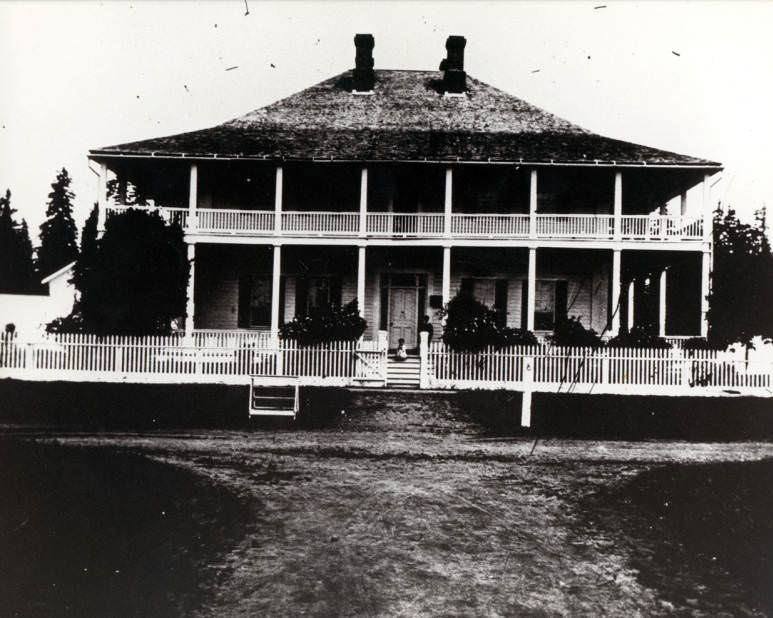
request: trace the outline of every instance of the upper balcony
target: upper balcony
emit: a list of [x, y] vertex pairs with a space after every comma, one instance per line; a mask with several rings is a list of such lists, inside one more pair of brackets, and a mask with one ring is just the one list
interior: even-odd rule
[[[338, 242], [425, 240], [436, 242], [538, 241], [669, 243], [699, 243], [708, 241], [704, 207], [686, 208], [686, 189], [701, 176], [670, 176], [662, 170], [628, 171], [588, 168], [526, 168], [499, 166], [384, 165], [367, 167], [332, 163], [240, 165], [192, 164], [166, 170], [142, 168], [118, 169], [103, 201], [106, 214], [122, 211], [133, 202], [148, 204], [167, 219], [179, 223], [193, 240], [234, 238], [249, 239], [328, 239]], [[666, 208], [664, 200], [681, 194], [681, 208]], [[127, 197], [127, 186], [137, 186], [141, 181], [142, 189]]]
[[[363, 229], [359, 212], [302, 211], [281, 212], [279, 226], [275, 211], [223, 209], [197, 209], [195, 217], [190, 217], [190, 209], [178, 207], [153, 207], [167, 220], [179, 223], [188, 234], [239, 236], [299, 237], [424, 239], [518, 239], [662, 241], [703, 241], [703, 218], [675, 215], [622, 215], [619, 222], [620, 232], [616, 234], [615, 217], [611, 215], [569, 214], [535, 214], [533, 225], [529, 214], [483, 214], [451, 213], [448, 232], [444, 213], [366, 213]], [[110, 205], [107, 209], [108, 214], [120, 212], [131, 206]]]

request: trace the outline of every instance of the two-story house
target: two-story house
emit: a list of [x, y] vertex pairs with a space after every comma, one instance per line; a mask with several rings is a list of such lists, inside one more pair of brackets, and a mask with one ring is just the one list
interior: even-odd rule
[[577, 316], [586, 326], [609, 335], [646, 320], [657, 324], [664, 335], [706, 335], [711, 247], [710, 177], [722, 169], [718, 163], [597, 135], [465, 74], [463, 37], [449, 36], [441, 70], [374, 70], [372, 35], [357, 35], [355, 67], [286, 98], [213, 128], [91, 150], [89, 157], [100, 165], [100, 213], [109, 215], [125, 207], [121, 198], [108, 200], [106, 185], [114, 177], [123, 188], [130, 182], [168, 217], [182, 223], [193, 265], [185, 329], [278, 329], [280, 324], [321, 304], [356, 299], [368, 325], [366, 339], [386, 330], [392, 348], [400, 337], [413, 345], [422, 316], [429, 315], [440, 333], [439, 311], [458, 291], [468, 292], [497, 311], [503, 324], [547, 334], [565, 316]]

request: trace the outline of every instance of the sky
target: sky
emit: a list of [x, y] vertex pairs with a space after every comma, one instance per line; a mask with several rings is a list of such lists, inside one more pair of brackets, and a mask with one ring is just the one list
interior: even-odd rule
[[773, 138], [773, 44], [768, 33], [773, 20], [773, 1], [763, 2], [541, 2], [391, 2], [386, 0], [365, 2], [222, 0], [215, 2], [149, 1], [0, 1], [0, 191], [12, 190], [12, 206], [28, 221], [33, 237], [44, 219], [47, 196], [58, 169], [66, 167], [73, 179], [76, 222], [80, 228], [96, 198], [96, 176], [88, 169], [88, 149], [212, 126], [270, 103], [354, 66], [354, 33], [373, 33], [375, 68], [438, 69], [448, 34], [466, 36], [465, 69], [473, 76], [595, 132], [613, 137], [721, 162], [726, 169], [713, 188], [712, 199], [731, 204], [747, 219], [763, 204], [773, 204], [773, 175], [769, 171]]

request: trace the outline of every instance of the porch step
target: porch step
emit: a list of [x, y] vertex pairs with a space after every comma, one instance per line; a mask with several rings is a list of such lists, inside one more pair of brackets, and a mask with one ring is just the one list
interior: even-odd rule
[[400, 362], [393, 357], [388, 357], [387, 368], [387, 383], [389, 386], [402, 387], [411, 387], [418, 388], [420, 384], [420, 360], [418, 356], [409, 356]]
[[298, 386], [263, 386], [257, 385], [254, 378], [250, 389], [249, 412], [249, 417], [262, 416], [278, 416], [295, 417], [298, 409]]

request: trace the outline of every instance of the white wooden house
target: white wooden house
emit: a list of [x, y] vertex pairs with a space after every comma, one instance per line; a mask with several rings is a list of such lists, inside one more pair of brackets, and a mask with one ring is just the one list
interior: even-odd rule
[[594, 134], [464, 73], [464, 37], [449, 37], [441, 70], [373, 70], [373, 36], [357, 34], [355, 67], [277, 102], [212, 128], [91, 150], [89, 157], [100, 166], [100, 213], [109, 216], [127, 206], [122, 197], [107, 199], [107, 181], [116, 178], [120, 188], [130, 183], [169, 218], [182, 222], [194, 273], [189, 288], [186, 330], [277, 330], [281, 323], [322, 303], [357, 300], [368, 325], [366, 340], [386, 330], [391, 348], [399, 338], [415, 343], [421, 316], [430, 315], [437, 334], [442, 329], [436, 311], [463, 289], [498, 311], [502, 323], [547, 334], [563, 316], [576, 316], [587, 326], [608, 336], [645, 319], [659, 324], [661, 335], [706, 336], [711, 246], [710, 178], [722, 169], [718, 163]]

